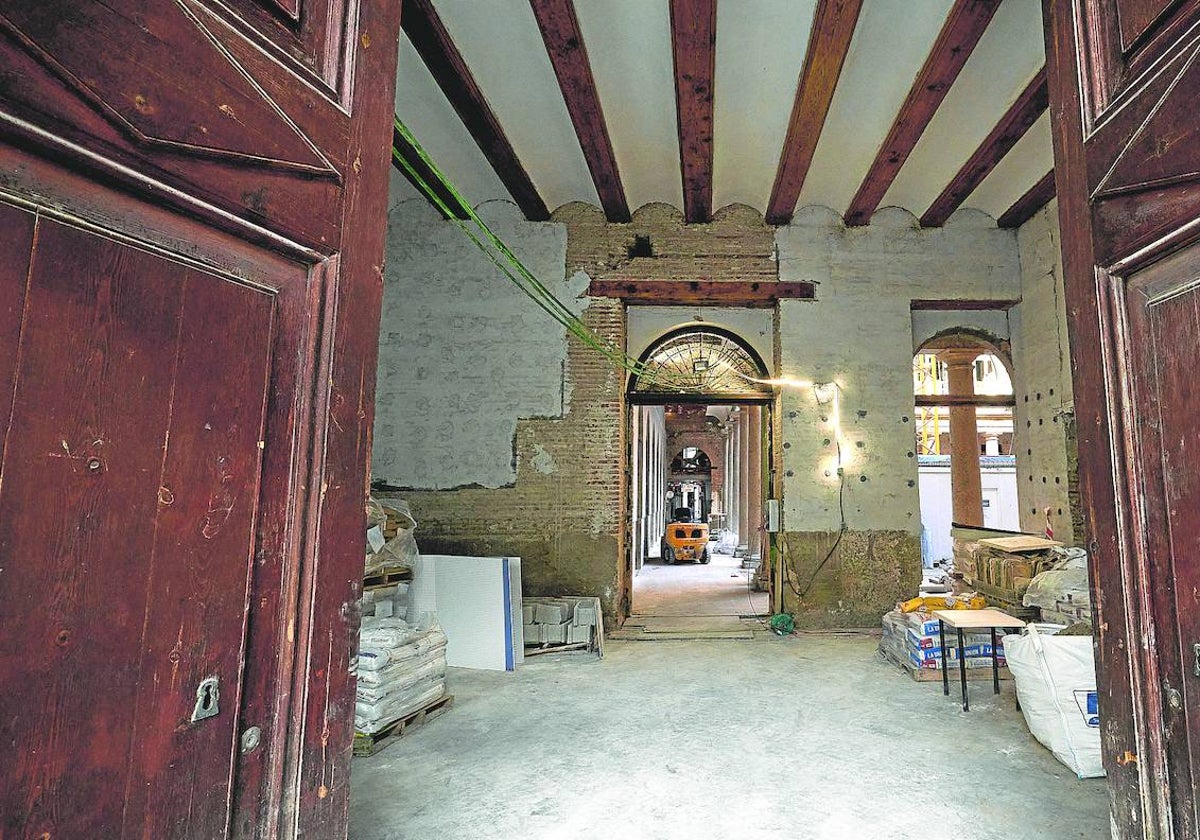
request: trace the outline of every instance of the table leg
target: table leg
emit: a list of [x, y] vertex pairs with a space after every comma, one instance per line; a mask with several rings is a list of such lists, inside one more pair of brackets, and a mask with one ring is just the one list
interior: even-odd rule
[[992, 627], [990, 630], [991, 652], [993, 677], [994, 694], [998, 695], [1000, 691], [998, 668], [997, 643], [997, 637], [996, 628]]
[[945, 628], [944, 622], [939, 618], [939, 634], [941, 675], [943, 683], [944, 696], [949, 696], [949, 688], [947, 664], [947, 651], [944, 632]]
[[[963, 630], [960, 626], [957, 631], [958, 654], [962, 700], [962, 708], [964, 712], [969, 711], [969, 704], [968, 700], [964, 636]], [[943, 651], [943, 661], [945, 657], [945, 651]]]

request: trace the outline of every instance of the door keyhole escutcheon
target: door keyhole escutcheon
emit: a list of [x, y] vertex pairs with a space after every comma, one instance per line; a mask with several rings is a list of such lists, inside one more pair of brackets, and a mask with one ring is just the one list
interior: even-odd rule
[[196, 700], [191, 720], [194, 723], [207, 718], [214, 717], [219, 713], [219, 679], [216, 675], [202, 679], [196, 690]]
[[1200, 677], [1200, 643], [1193, 644], [1194, 664], [1194, 670], [1193, 672], [1196, 677]]

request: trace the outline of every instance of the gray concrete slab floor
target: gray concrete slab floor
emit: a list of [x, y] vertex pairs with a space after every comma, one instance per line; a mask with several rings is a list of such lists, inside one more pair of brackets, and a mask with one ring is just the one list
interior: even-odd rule
[[753, 572], [741, 568], [741, 561], [730, 555], [714, 553], [708, 565], [685, 560], [669, 566], [657, 559], [648, 560], [634, 577], [633, 609], [634, 615], [680, 616], [763, 614], [769, 609], [767, 593], [755, 591], [748, 586], [748, 578]]
[[1080, 781], [1032, 738], [1014, 706], [1011, 683], [996, 698], [986, 682], [971, 685], [971, 712], [962, 713], [956, 691], [943, 698], [940, 682], [916, 683], [875, 656], [876, 640], [865, 636], [802, 636], [741, 641], [611, 642], [605, 660], [559, 655], [529, 660], [513, 674], [452, 669], [446, 683], [456, 698], [454, 708], [371, 757], [354, 759], [351, 783], [351, 838], [358, 840], [454, 840], [572, 838], [794, 838], [801, 840], [1096, 840], [1110, 836], [1104, 780]]

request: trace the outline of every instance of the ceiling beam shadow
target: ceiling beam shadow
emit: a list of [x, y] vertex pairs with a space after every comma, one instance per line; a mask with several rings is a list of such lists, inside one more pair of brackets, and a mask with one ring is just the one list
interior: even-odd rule
[[712, 212], [713, 170], [713, 130], [716, 22], [716, 0], [670, 0], [670, 12], [677, 109], [677, 118], [685, 220], [690, 223], [710, 221]]
[[820, 0], [816, 8], [803, 65], [773, 188], [768, 204], [766, 222], [777, 225], [788, 223], [794, 212], [814, 155], [849, 48], [862, 5], [862, 0]]
[[845, 214], [845, 224], [852, 226], [866, 225], [914, 148], [982, 36], [1000, 4], [1000, 0], [956, 0], [923, 66], [917, 76], [885, 140]]
[[528, 220], [547, 221], [550, 215], [547, 207], [520, 161], [462, 57], [433, 7], [432, 0], [404, 0], [401, 18], [403, 29], [439, 86], [488, 161]]
[[572, 0], [529, 0], [531, 5], [601, 204], [609, 222], [630, 222], [630, 213], [582, 34]]
[[975, 190], [1048, 108], [1048, 93], [1046, 72], [1044, 66], [1022, 92], [974, 153], [920, 218], [921, 225], [927, 227], [941, 227], [950, 216]]
[[1018, 228], [1040, 210], [1056, 196], [1056, 188], [1053, 169], [1045, 175], [1028, 191], [1017, 200], [1008, 210], [1003, 213], [997, 221], [999, 227], [1009, 229]]

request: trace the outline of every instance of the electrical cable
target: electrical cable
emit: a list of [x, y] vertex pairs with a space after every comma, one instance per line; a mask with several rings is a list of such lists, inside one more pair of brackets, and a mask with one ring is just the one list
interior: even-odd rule
[[[840, 434], [836, 434], [834, 438], [836, 443], [839, 483], [838, 499], [840, 524], [837, 537], [830, 549], [814, 569], [802, 592], [789, 578], [788, 584], [798, 599], [804, 599], [810, 591], [818, 576], [837, 550], [847, 530], [844, 501], [846, 478], [842, 462], [843, 455]], [[821, 407], [828, 404], [821, 401], [814, 387], [814, 398]], [[842, 391], [839, 384], [833, 383], [838, 392]], [[792, 573], [796, 572], [794, 566], [789, 563]]]

